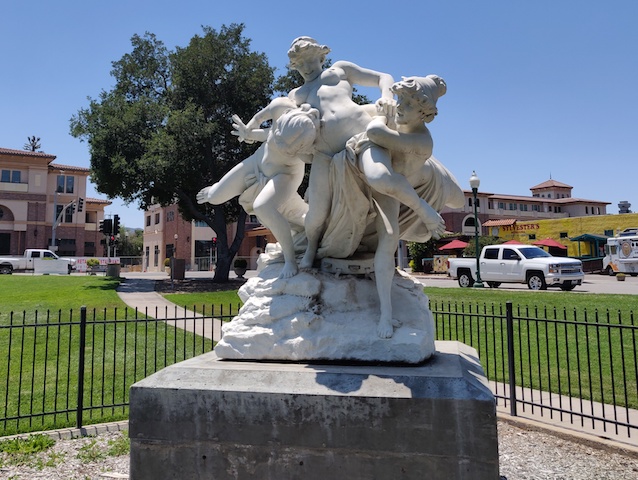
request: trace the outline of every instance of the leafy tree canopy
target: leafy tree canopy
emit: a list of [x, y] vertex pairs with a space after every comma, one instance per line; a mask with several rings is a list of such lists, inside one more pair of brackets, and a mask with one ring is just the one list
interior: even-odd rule
[[[151, 33], [132, 37], [132, 51], [113, 63], [111, 74], [116, 82], [111, 90], [101, 92], [98, 99], [89, 99], [89, 106], [80, 110], [71, 118], [71, 135], [88, 142], [91, 159], [91, 176], [99, 191], [111, 198], [118, 197], [145, 208], [154, 203], [165, 205], [177, 202], [183, 218], [205, 221], [217, 234], [218, 258], [215, 281], [227, 281], [230, 263], [243, 239], [245, 214], [234, 201], [221, 206], [197, 205], [195, 198], [200, 189], [217, 181], [234, 165], [252, 153], [256, 147], [239, 143], [231, 133], [231, 116], [235, 113], [246, 120], [268, 103], [272, 95], [273, 73], [265, 54], [251, 51], [250, 41], [242, 35], [244, 27], [241, 23], [221, 27], [219, 32], [209, 27], [203, 27], [203, 34], [194, 36], [187, 46], [170, 51]], [[225, 224], [238, 220], [238, 231], [231, 243], [227, 237]]]

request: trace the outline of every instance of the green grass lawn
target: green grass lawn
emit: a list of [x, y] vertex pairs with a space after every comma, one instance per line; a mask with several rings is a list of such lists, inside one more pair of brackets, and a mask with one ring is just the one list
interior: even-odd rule
[[32, 319], [36, 309], [42, 317], [47, 311], [70, 310], [78, 311], [83, 305], [90, 309], [96, 308], [101, 309], [125, 308], [126, 306], [117, 295], [115, 290], [119, 284], [118, 280], [110, 277], [98, 276], [13, 275], [0, 275], [0, 325], [7, 324], [11, 312], [21, 312], [26, 311], [28, 318]]
[[504, 316], [506, 301], [513, 301], [513, 330], [515, 341], [515, 376], [517, 385], [605, 403], [613, 403], [638, 409], [638, 387], [635, 380], [638, 375], [637, 348], [638, 333], [635, 314], [637, 304], [635, 295], [584, 294], [580, 295], [571, 292], [538, 292], [425, 287], [437, 323], [437, 335], [439, 339], [459, 340], [474, 346], [478, 351], [484, 368], [489, 379], [508, 383], [509, 369], [506, 357], [507, 347]]
[[236, 313], [239, 309], [241, 305], [241, 301], [236, 290], [230, 290], [228, 291], [207, 292], [193, 293], [165, 294], [164, 297], [171, 302], [183, 307], [191, 309], [195, 309], [199, 312], [205, 311], [207, 315], [213, 310], [215, 315], [226, 315], [230, 312]]
[[[96, 423], [127, 418], [129, 388], [131, 384], [166, 366], [212, 349], [212, 342], [167, 325], [163, 321], [148, 320], [141, 314], [132, 319], [134, 312], [126, 309], [116, 292], [118, 281], [107, 277], [89, 276], [56, 277], [55, 276], [0, 276], [0, 357], [7, 359], [0, 368], [0, 436], [45, 429], [74, 426], [76, 422], [80, 342], [80, 306], [87, 305], [86, 343], [84, 367], [83, 424]], [[24, 419], [30, 412], [37, 414], [34, 418]]]

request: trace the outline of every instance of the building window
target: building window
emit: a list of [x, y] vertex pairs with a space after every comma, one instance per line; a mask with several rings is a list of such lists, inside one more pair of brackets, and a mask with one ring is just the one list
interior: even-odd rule
[[529, 234], [528, 236], [529, 240], [535, 240], [536, 238], [536, 234]]
[[614, 231], [612, 230], [604, 230], [604, 234], [605, 236], [609, 236], [610, 237], [614, 235]]
[[155, 225], [159, 224], [160, 222], [160, 213], [156, 213], [155, 216]]
[[528, 205], [526, 204], [520, 204], [519, 206], [521, 211], [528, 211]]
[[509, 210], [517, 210], [517, 204], [513, 203], [509, 203]]
[[172, 211], [167, 211], [166, 220], [167, 222], [174, 221], [174, 216], [175, 212], [171, 210]]
[[539, 212], [540, 210], [540, 206], [535, 204], [536, 205], [532, 205], [532, 211], [534, 211]]
[[[585, 213], [588, 214], [589, 214], [589, 208], [587, 205], [585, 208]], [[593, 214], [593, 209], [592, 212]]]
[[4, 216], [4, 211], [1, 207], [0, 210], [0, 219], [1, 221]]
[[158, 267], [159, 261], [159, 247], [160, 246], [156, 245], [154, 247], [154, 267]]
[[196, 220], [194, 223], [194, 226], [197, 227], [208, 227], [208, 224], [204, 221], [200, 220]]
[[564, 238], [568, 238], [568, 233], [566, 232], [560, 232], [560, 234], [559, 234], [561, 239]]
[[21, 171], [17, 170], [1, 170], [0, 181], [4, 183], [21, 183]]
[[548, 212], [552, 212], [552, 206], [548, 206]]
[[147, 227], [151, 225], [151, 216], [149, 215], [147, 216], [146, 217], [146, 225]]
[[74, 176], [57, 175], [57, 179], [56, 190], [57, 193], [74, 193]]
[[489, 200], [488, 203], [488, 209], [490, 209], [490, 210], [494, 208], [493, 205], [493, 201]]
[[501, 209], [505, 209], [505, 203], [503, 202], [499, 202], [498, 204], [498, 208]]

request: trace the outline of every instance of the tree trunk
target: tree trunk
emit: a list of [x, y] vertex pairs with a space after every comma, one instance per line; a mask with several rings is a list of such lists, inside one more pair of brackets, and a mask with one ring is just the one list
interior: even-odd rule
[[214, 206], [215, 213], [214, 218], [214, 229], [217, 234], [217, 260], [213, 282], [218, 283], [223, 283], [228, 282], [232, 262], [240, 247], [244, 237], [245, 229], [246, 212], [242, 210], [238, 216], [236, 235], [229, 246], [226, 228], [225, 217], [223, 213], [223, 206]]

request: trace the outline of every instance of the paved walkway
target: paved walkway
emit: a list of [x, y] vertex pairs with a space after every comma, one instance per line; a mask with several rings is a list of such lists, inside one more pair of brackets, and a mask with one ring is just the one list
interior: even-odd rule
[[117, 289], [118, 296], [131, 308], [149, 317], [166, 321], [166, 323], [215, 341], [221, 340], [221, 329], [222, 321], [215, 319], [211, 322], [210, 315], [206, 318], [201, 314], [192, 311], [168, 301], [160, 294], [155, 291], [155, 281], [159, 279], [152, 275], [144, 277], [123, 274], [124, 280]]
[[[146, 273], [125, 273], [121, 275], [125, 278], [118, 288], [118, 295], [130, 308], [137, 308], [138, 312], [157, 319], [165, 319], [167, 323], [216, 341], [221, 338], [221, 321], [215, 321], [211, 327], [210, 317], [203, 319], [201, 314], [193, 312], [168, 301], [161, 295], [154, 291], [155, 281], [167, 278], [165, 273], [152, 274]], [[627, 428], [616, 427], [609, 423], [587, 420], [583, 422], [567, 413], [550, 412], [538, 407], [533, 409], [529, 406], [518, 408], [518, 416], [511, 416], [509, 407], [500, 402], [497, 407], [498, 415], [511, 421], [526, 422], [551, 428], [563, 433], [626, 448], [638, 454], [638, 433], [634, 428], [631, 436]], [[582, 413], [586, 416], [592, 413], [600, 415], [604, 409], [606, 418], [612, 419], [638, 426], [638, 411], [618, 407], [613, 411], [613, 406], [582, 402], [578, 399], [571, 399], [541, 392], [517, 388], [517, 399], [539, 401], [542, 396], [545, 403], [557, 407], [568, 406], [575, 411], [582, 409]], [[509, 395], [507, 385], [489, 382], [493, 391], [505, 396]], [[210, 277], [210, 272], [188, 272], [188, 277]], [[255, 272], [251, 271], [246, 276], [254, 276]], [[548, 401], [548, 395], [553, 399]]]

